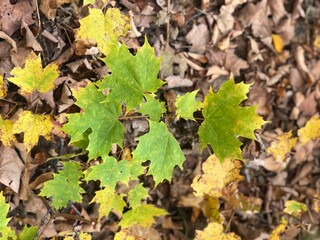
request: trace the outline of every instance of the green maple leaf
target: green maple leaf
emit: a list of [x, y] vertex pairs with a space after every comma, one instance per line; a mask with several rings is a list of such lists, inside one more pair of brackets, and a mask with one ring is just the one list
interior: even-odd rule
[[167, 212], [163, 209], [157, 208], [154, 206], [150, 204], [144, 204], [130, 210], [123, 214], [123, 218], [119, 223], [120, 227], [126, 228], [130, 227], [135, 224], [141, 225], [141, 226], [145, 227], [149, 227], [155, 222], [154, 217], [157, 216], [162, 216], [167, 214]]
[[88, 137], [89, 141], [86, 151], [87, 149], [89, 152], [89, 158], [93, 159], [99, 156], [107, 156], [110, 150], [111, 150], [112, 144], [117, 143], [121, 148], [123, 143], [124, 129], [122, 124], [118, 119], [118, 117], [121, 113], [121, 105], [110, 102], [103, 102], [107, 97], [100, 92], [93, 83], [89, 83], [86, 88], [81, 88], [73, 94], [77, 100], [76, 105], [83, 109], [83, 113], [68, 114], [67, 116], [69, 121], [62, 129], [71, 136], [71, 142], [78, 146], [77, 142], [85, 141]]
[[34, 226], [29, 226], [31, 227], [24, 226], [24, 227], [21, 233], [19, 234], [18, 239], [19, 240], [25, 240], [34, 239], [35, 236], [38, 230], [38, 228]]
[[211, 89], [209, 93], [205, 98], [203, 105], [203, 111], [204, 121], [201, 125], [198, 132], [200, 139], [202, 150], [208, 144], [210, 144], [219, 160], [223, 162], [225, 158], [238, 159], [242, 159], [240, 147], [242, 143], [236, 137], [241, 136], [252, 139], [255, 139], [254, 130], [261, 128], [262, 125], [266, 123], [261, 117], [256, 114], [256, 107], [253, 106], [249, 107], [240, 107], [239, 104], [248, 97], [245, 96], [248, 93], [250, 85], [242, 83], [235, 84], [233, 80], [230, 80], [224, 83], [218, 92], [214, 94]]
[[185, 160], [185, 158], [178, 143], [172, 134], [168, 130], [165, 124], [162, 122], [149, 121], [150, 125], [150, 129], [148, 133], [138, 138], [139, 139], [139, 143], [137, 147], [133, 153], [133, 157], [132, 161], [136, 161], [141, 163], [150, 160], [150, 164], [148, 174], [153, 175], [154, 180], [157, 184], [165, 179], [171, 179], [173, 171], [173, 169], [177, 164], [181, 169], [183, 161]]
[[6, 218], [6, 216], [9, 210], [10, 206], [5, 202], [5, 198], [1, 193], [0, 196], [0, 240], [5, 240], [10, 239], [10, 236], [12, 239], [16, 239], [15, 236], [16, 236], [14, 231], [9, 227], [7, 225], [10, 220], [11, 219]]
[[195, 91], [186, 93], [184, 96], [180, 96], [180, 95], [177, 97], [175, 105], [176, 105], [176, 111], [178, 118], [183, 118], [187, 120], [195, 120], [193, 116], [193, 113], [201, 108], [202, 104], [201, 102], [195, 100], [196, 95], [199, 90], [197, 90]]
[[104, 54], [108, 54], [112, 48], [117, 46], [117, 39], [121, 36], [126, 36], [131, 27], [130, 22], [130, 18], [120, 12], [119, 8], [109, 8], [104, 14], [101, 9], [89, 9], [90, 14], [86, 17], [80, 20], [80, 27], [77, 33], [77, 39], [93, 39], [96, 41], [99, 48]]
[[59, 208], [66, 207], [69, 201], [80, 202], [82, 201], [81, 193], [85, 192], [79, 185], [80, 182], [79, 179], [83, 174], [80, 168], [80, 164], [73, 162], [63, 162], [64, 168], [58, 174], [54, 174], [54, 178], [46, 182], [39, 195], [47, 197], [53, 197], [52, 204], [55, 208]]
[[40, 56], [38, 56], [32, 51], [26, 60], [24, 68], [19, 67], [15, 67], [11, 72], [12, 77], [7, 79], [10, 81], [19, 86], [21, 89], [22, 94], [29, 94], [35, 91], [42, 92], [40, 93], [45, 93], [55, 88], [54, 81], [59, 76], [58, 67], [56, 64], [51, 64], [47, 66], [43, 69], [42, 67], [41, 60]]
[[147, 189], [142, 186], [142, 182], [141, 184], [136, 185], [134, 189], [130, 190], [128, 194], [128, 199], [131, 208], [136, 208], [141, 205], [141, 200], [146, 197], [149, 196], [148, 193]]
[[[118, 162], [114, 157], [110, 157], [108, 156], [103, 159], [103, 163], [100, 164], [89, 168], [88, 172], [86, 175], [85, 179], [86, 181], [93, 180], [100, 180], [101, 182], [101, 186], [105, 187], [106, 186], [112, 190], [114, 190], [117, 183], [117, 182], [128, 183], [128, 181], [132, 179], [137, 176], [132, 176], [131, 171], [132, 167], [132, 163], [130, 161], [122, 160]], [[139, 175], [143, 174], [143, 168], [139, 167], [141, 171]]]
[[125, 103], [128, 111], [129, 111], [141, 104], [143, 99], [143, 94], [155, 92], [165, 83], [157, 78], [160, 66], [160, 59], [156, 57], [153, 49], [148, 42], [146, 38], [144, 45], [140, 48], [135, 56], [132, 55], [124, 44], [118, 48], [112, 49], [106, 59], [106, 63], [113, 73], [102, 80], [98, 86], [102, 89], [111, 89], [108, 99], [112, 101]]
[[108, 216], [111, 210], [114, 210], [120, 217], [122, 214], [123, 209], [126, 205], [126, 204], [121, 195], [116, 194], [114, 191], [107, 187], [106, 187], [102, 190], [100, 190], [95, 192], [96, 194], [94, 198], [92, 199], [91, 203], [95, 202], [99, 204], [100, 204], [99, 211], [98, 209], [99, 215], [99, 219], [104, 216]]
[[144, 96], [146, 100], [146, 102], [142, 104], [139, 110], [139, 112], [145, 115], [149, 115], [150, 119], [150, 120], [155, 121], [159, 121], [159, 120], [162, 115], [162, 114], [166, 112], [166, 108], [164, 106], [164, 102], [160, 102], [153, 97], [148, 94], [145, 94]]

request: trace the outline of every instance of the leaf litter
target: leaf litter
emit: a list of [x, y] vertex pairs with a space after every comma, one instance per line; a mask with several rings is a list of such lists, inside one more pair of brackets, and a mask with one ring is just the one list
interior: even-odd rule
[[[300, 239], [314, 236], [320, 217], [316, 202], [320, 199], [317, 190], [319, 147], [318, 121], [319, 103], [319, 51], [317, 25], [319, 18], [319, 3], [312, 1], [297, 1], [295, 5], [288, 1], [199, 1], [198, 5], [192, 1], [140, 1], [110, 1], [106, 3], [121, 8], [121, 14], [129, 16], [128, 11], [132, 11], [130, 24], [135, 26], [137, 32], [147, 36], [156, 53], [164, 53], [165, 58], [159, 76], [168, 83], [157, 97], [171, 106], [170, 111], [175, 112], [174, 96], [197, 90], [196, 98], [203, 100], [211, 87], [215, 92], [231, 75], [236, 82], [253, 83], [246, 99], [241, 105], [259, 104], [257, 111], [268, 123], [258, 134], [257, 141], [243, 140], [244, 162], [241, 171], [244, 180], [219, 188], [219, 194], [223, 194], [218, 209], [236, 235], [231, 235], [220, 223], [213, 228], [220, 233], [218, 238], [237, 239], [237, 235], [246, 239], [266, 239], [271, 238]], [[43, 117], [55, 113], [74, 113], [79, 111], [70, 96], [70, 87], [86, 85], [88, 81], [97, 82], [100, 78], [98, 72], [104, 65], [94, 54], [106, 48], [103, 44], [79, 40], [79, 36], [72, 31], [79, 27], [79, 19], [83, 19], [87, 8], [73, 3], [61, 4], [66, 1], [59, 1], [48, 9], [40, 5], [40, 19], [32, 18], [32, 14], [37, 15], [37, 10], [27, 1], [2, 1], [0, 24], [1, 29], [7, 36], [0, 44], [0, 87], [1, 124], [0, 187], [11, 207], [8, 216], [19, 216], [9, 224], [17, 227], [18, 220], [28, 224], [39, 224], [47, 211], [46, 207], [37, 195], [52, 175], [53, 171], [61, 173], [61, 161], [45, 159], [72, 153], [77, 161], [86, 162], [86, 157], [77, 155], [78, 149], [66, 145], [66, 135], [58, 134], [50, 140], [37, 136], [28, 137], [33, 127], [29, 123], [22, 129], [15, 127], [14, 133], [4, 134], [12, 131], [8, 125], [15, 124], [22, 108]], [[172, 120], [168, 114], [165, 118], [183, 150], [186, 159], [182, 170], [174, 169], [172, 182], [165, 181], [149, 192], [148, 204], [153, 203], [170, 213], [171, 224], [153, 216], [146, 221], [147, 226], [154, 221], [158, 224], [150, 230], [135, 228], [121, 232], [127, 236], [155, 239], [160, 234], [167, 239], [210, 238], [211, 229], [216, 223], [207, 224], [205, 217], [210, 204], [201, 197], [195, 197], [191, 185], [195, 178], [199, 181], [206, 181], [208, 158], [211, 154], [206, 148], [200, 155], [196, 134], [196, 121]], [[52, 82], [58, 77], [55, 73], [50, 85], [44, 92], [52, 90], [51, 102], [41, 94], [27, 98], [22, 95], [24, 86], [10, 81], [16, 75], [13, 67], [22, 68], [30, 52], [30, 48], [41, 53], [40, 66], [43, 70], [50, 63], [63, 63], [60, 67], [64, 80]], [[91, 209], [87, 205], [94, 196], [89, 194], [86, 204], [75, 204], [80, 209], [81, 223], [76, 227], [93, 234], [93, 239], [112, 239], [119, 226], [119, 220], [111, 216], [100, 225], [92, 225], [93, 220], [100, 216], [95, 203]], [[315, 206], [310, 214], [301, 213], [302, 223], [314, 232], [279, 217], [282, 212], [293, 212], [288, 200]], [[71, 207], [67, 207], [67, 215], [60, 215], [61, 222], [49, 221], [41, 236], [50, 238], [68, 228], [73, 233], [71, 220], [75, 216]], [[147, 131], [144, 121], [138, 121], [133, 124], [125, 124], [124, 134], [138, 137], [141, 131]], [[278, 128], [283, 133], [290, 132], [300, 140], [281, 148]], [[280, 147], [282, 153], [275, 158], [286, 159], [286, 164], [276, 168], [276, 160], [270, 157], [269, 147]], [[121, 39], [135, 50], [141, 46], [144, 38], [134, 36]], [[255, 202], [258, 214], [245, 210], [233, 202], [241, 204]], [[33, 182], [36, 186], [29, 195], [23, 194], [21, 183], [22, 177], [26, 187]], [[10, 148], [15, 141], [24, 144], [23, 148], [29, 150], [29, 158], [23, 157], [21, 148]], [[56, 125], [63, 125], [67, 120], [65, 116], [59, 115], [49, 121]], [[129, 188], [120, 184], [115, 187], [118, 192], [129, 192]], [[88, 128], [84, 125], [79, 140], [85, 140], [86, 136]], [[100, 189], [95, 182], [86, 187], [92, 192]], [[154, 183], [147, 176], [143, 181], [146, 186], [153, 187]], [[190, 119], [199, 117], [195, 105], [193, 115], [187, 114]], [[130, 148], [136, 144], [133, 136], [127, 144]], [[163, 24], [158, 28], [160, 12], [163, 13]], [[76, 68], [69, 64], [80, 60]], [[31, 91], [42, 91], [37, 85]], [[101, 31], [103, 39], [109, 33]], [[142, 102], [143, 95], [134, 107]], [[28, 168], [29, 176], [24, 173]], [[102, 4], [99, 0], [94, 5]], [[74, 44], [75, 37], [79, 43]]]

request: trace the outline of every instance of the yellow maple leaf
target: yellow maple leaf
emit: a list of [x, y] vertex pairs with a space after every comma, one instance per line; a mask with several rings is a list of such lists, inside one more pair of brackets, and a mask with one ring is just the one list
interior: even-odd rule
[[233, 233], [227, 233], [227, 234], [223, 232], [223, 227], [221, 224], [214, 222], [212, 222], [202, 231], [197, 230], [196, 233], [196, 240], [241, 240], [241, 238], [235, 234]]
[[126, 36], [131, 27], [129, 17], [121, 13], [118, 8], [109, 8], [104, 15], [101, 9], [89, 9], [90, 14], [84, 18], [79, 21], [81, 25], [77, 33], [77, 39], [95, 39], [96, 42], [99, 48], [104, 54], [108, 53], [111, 47], [117, 47], [117, 41], [120, 36]]
[[286, 219], [284, 218], [282, 218], [280, 223], [272, 232], [269, 238], [271, 240], [280, 240], [280, 234], [284, 232], [286, 228], [288, 223]]
[[191, 186], [194, 190], [196, 196], [202, 196], [206, 194], [212, 197], [217, 198], [222, 195], [222, 189], [229, 183], [238, 181], [244, 178], [239, 174], [240, 165], [238, 161], [234, 161], [229, 159], [225, 159], [222, 164], [219, 160], [215, 155], [212, 155], [202, 164], [203, 174], [195, 177]]
[[299, 141], [304, 144], [310, 141], [320, 137], [320, 116], [314, 116], [306, 123], [305, 127], [302, 128], [298, 130]]
[[116, 233], [114, 239], [115, 240], [134, 240], [143, 239], [138, 237], [137, 237], [133, 234], [132, 234], [130, 229], [128, 229], [122, 228], [121, 231]]
[[6, 95], [7, 91], [6, 85], [5, 84], [3, 80], [3, 76], [1, 74], [0, 76], [0, 98], [2, 98]]
[[4, 120], [1, 116], [0, 121], [0, 140], [4, 146], [11, 146], [14, 141], [16, 140], [14, 134], [12, 130], [14, 122], [10, 120]]
[[17, 85], [21, 88], [21, 94], [29, 94], [35, 91], [42, 92], [40, 93], [45, 93], [55, 88], [54, 81], [59, 76], [58, 67], [56, 64], [51, 64], [42, 69], [41, 59], [40, 55], [38, 56], [32, 51], [26, 60], [24, 68], [19, 67], [15, 67], [11, 72], [12, 77], [7, 79]]
[[36, 145], [38, 141], [39, 136], [42, 136], [49, 140], [50, 140], [50, 134], [53, 127], [52, 121], [50, 116], [46, 116], [35, 114], [29, 111], [23, 111], [20, 115], [18, 120], [14, 123], [12, 130], [13, 133], [24, 133], [24, 143], [27, 149], [27, 151], [30, 151], [32, 147]]
[[290, 131], [288, 132], [278, 136], [276, 140], [272, 142], [270, 147], [267, 149], [267, 153], [272, 155], [274, 156], [276, 160], [283, 161], [285, 160], [286, 156], [291, 150], [296, 145], [298, 138], [292, 138], [292, 131]]
[[284, 47], [283, 39], [282, 39], [280, 35], [276, 34], [272, 34], [272, 38], [275, 49], [278, 53], [281, 53]]

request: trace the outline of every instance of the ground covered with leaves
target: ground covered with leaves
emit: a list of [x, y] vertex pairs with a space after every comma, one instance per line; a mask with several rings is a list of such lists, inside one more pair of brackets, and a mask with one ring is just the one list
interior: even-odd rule
[[[51, 239], [56, 236], [65, 239], [259, 239], [320, 239], [320, 120], [318, 115], [320, 94], [320, 2], [313, 0], [228, 0], [222, 1], [194, 0], [151, 0], [89, 1], [65, 0], [19, 1], [0, 0], [0, 209], [0, 239], [14, 239], [20, 233], [20, 239]], [[126, 103], [119, 107], [108, 102], [111, 98]], [[114, 74], [116, 69], [126, 78], [126, 84]], [[124, 60], [132, 64], [130, 73], [122, 65]], [[168, 147], [163, 156], [152, 148], [162, 149]], [[159, 172], [159, 163], [152, 158], [160, 159], [164, 170]], [[135, 81], [142, 78], [154, 79], [146, 83]], [[96, 144], [106, 133], [110, 136], [103, 142]], [[148, 138], [146, 132], [160, 137]], [[140, 179], [129, 181], [133, 175]], [[103, 108], [94, 108], [98, 102]], [[138, 165], [134, 165], [136, 159], [141, 159]], [[176, 151], [178, 144], [183, 152]], [[242, 161], [225, 161], [230, 158]], [[223, 106], [235, 106], [229, 110]]]

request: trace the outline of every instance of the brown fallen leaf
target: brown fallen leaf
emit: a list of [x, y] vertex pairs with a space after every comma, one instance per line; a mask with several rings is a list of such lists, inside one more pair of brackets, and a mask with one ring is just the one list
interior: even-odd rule
[[0, 182], [6, 186], [12, 189], [15, 193], [19, 192], [21, 174], [24, 169], [24, 165], [22, 161], [15, 150], [9, 147], [0, 146]]
[[316, 114], [318, 112], [317, 110], [318, 102], [315, 97], [316, 92], [312, 92], [304, 99], [298, 107], [301, 112], [305, 114], [304, 115], [308, 116], [312, 116]]
[[209, 42], [210, 39], [209, 32], [207, 25], [204, 23], [202, 23], [198, 25], [194, 24], [192, 28], [188, 33], [186, 36], [186, 41], [190, 44], [193, 46], [190, 48], [190, 52], [203, 53], [205, 52], [206, 46]]
[[268, 0], [268, 4], [271, 10], [271, 15], [273, 20], [276, 26], [278, 24], [281, 19], [285, 16], [286, 16], [287, 13], [285, 9], [283, 0]]
[[40, 3], [40, 10], [49, 20], [54, 21], [57, 9], [58, 8], [62, 5], [66, 3], [69, 3], [76, 2], [76, 0], [42, 0]]
[[189, 87], [193, 85], [193, 83], [190, 79], [184, 78], [179, 77], [181, 76], [177, 76], [171, 75], [173, 76], [169, 76], [164, 80], [167, 82], [167, 86], [168, 88], [185, 87]]
[[32, 17], [32, 13], [36, 10], [35, 8], [30, 1], [24, 0], [18, 1], [14, 4], [11, 4], [10, 0], [2, 0], [0, 3], [0, 22], [1, 30], [5, 32], [6, 34], [10, 36], [16, 31], [20, 29], [22, 19], [25, 22], [29, 25], [33, 24], [35, 22], [33, 18]]

